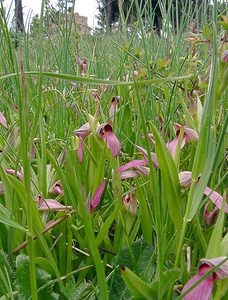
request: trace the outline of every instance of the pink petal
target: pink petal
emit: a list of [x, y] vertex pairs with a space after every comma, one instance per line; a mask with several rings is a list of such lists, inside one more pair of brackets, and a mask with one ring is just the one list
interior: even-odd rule
[[[193, 142], [198, 140], [198, 134], [194, 129], [190, 128], [189, 128], [186, 126], [184, 126], [184, 132], [186, 137], [186, 141], [189, 142]], [[174, 123], [174, 127], [176, 131], [181, 131], [179, 130], [183, 127], [179, 124], [177, 123]]]
[[0, 182], [0, 195], [3, 195], [4, 194], [4, 190], [1, 180]]
[[179, 131], [182, 127], [180, 124], [176, 123], [173, 124], [174, 126], [175, 131]]
[[114, 97], [113, 96], [109, 112], [109, 117], [112, 118], [116, 112], [118, 108], [120, 99], [120, 97], [118, 96]]
[[[208, 300], [211, 298], [213, 282], [213, 276], [212, 274], [200, 283], [183, 298], [185, 300]], [[200, 280], [203, 275], [208, 271], [210, 270], [210, 267], [206, 265], [201, 265], [203, 266], [200, 266], [198, 273], [189, 280], [184, 287], [182, 291], [182, 293], [186, 291], [194, 284], [199, 280]]]
[[127, 193], [123, 199], [123, 203], [125, 208], [130, 214], [135, 215], [137, 211], [137, 203], [131, 192]]
[[59, 180], [51, 187], [50, 192], [50, 193], [62, 195], [64, 194], [64, 191], [60, 180]]
[[150, 171], [150, 168], [142, 166], [138, 166], [140, 167], [135, 167], [138, 172], [139, 173], [144, 176], [148, 176]]
[[188, 171], [182, 171], [184, 172], [180, 172], [179, 175], [180, 186], [183, 187], [187, 188], [191, 186], [192, 180], [192, 172]]
[[97, 131], [98, 133], [103, 139], [106, 143], [108, 148], [110, 149], [112, 156], [114, 156], [114, 157], [118, 155], [120, 151], [121, 145], [119, 141], [113, 132], [112, 127], [109, 123], [105, 123], [107, 124], [102, 124], [98, 129]]
[[80, 127], [80, 128], [75, 131], [75, 133], [77, 136], [82, 138], [83, 139], [84, 139], [89, 135], [91, 131], [89, 123], [85, 123], [85, 124]]
[[[226, 260], [222, 265], [218, 267], [218, 268], [215, 272], [219, 279], [227, 279], [228, 277], [228, 260]], [[201, 259], [202, 262], [210, 266], [210, 267], [214, 267], [221, 263], [221, 262], [227, 258], [228, 257], [218, 257], [211, 259], [207, 259], [205, 258]]]
[[128, 170], [126, 171], [120, 172], [120, 178], [121, 180], [133, 178], [137, 177], [138, 173], [136, 171]]
[[209, 202], [205, 205], [204, 212], [204, 222], [208, 225], [214, 225], [218, 214], [219, 212], [219, 210], [215, 205], [214, 208], [211, 212], [208, 208], [209, 207], [211, 203]]
[[171, 155], [173, 158], [175, 155], [177, 146], [179, 137], [180, 136], [176, 134], [175, 138], [170, 142], [167, 143], [167, 148], [168, 148]]
[[79, 137], [79, 145], [77, 151], [78, 158], [81, 163], [83, 160], [84, 146], [84, 144], [82, 138]]
[[[156, 153], [151, 152], [151, 157], [153, 164], [155, 168], [159, 168], [159, 165]], [[135, 146], [143, 155], [146, 161], [147, 160], [148, 162], [148, 157], [147, 152], [143, 147], [136, 145]]]
[[148, 164], [148, 161], [144, 159], [145, 160], [133, 160], [127, 163], [116, 170], [116, 172], [121, 173], [119, 172], [123, 172], [129, 169], [130, 168], [136, 167], [140, 167], [140, 166]]
[[228, 63], [228, 50], [226, 50], [222, 53], [221, 60], [223, 63]]
[[186, 141], [189, 142], [194, 142], [198, 140], [198, 133], [193, 129], [186, 127], [185, 126], [184, 133], [185, 131]]
[[[214, 203], [217, 208], [221, 209], [222, 207], [223, 198], [218, 192], [214, 191], [208, 187], [206, 187], [204, 191], [204, 194]], [[227, 213], [228, 215], [228, 206], [225, 202], [225, 213]]]
[[0, 122], [4, 127], [8, 128], [6, 120], [2, 112], [0, 112]]
[[114, 156], [114, 157], [118, 155], [120, 151], [121, 145], [119, 141], [113, 132], [110, 132], [110, 133], [103, 137], [103, 138], [106, 142], [108, 148], [110, 149], [112, 156]]
[[154, 146], [155, 144], [154, 138], [152, 133], [148, 133], [148, 137], [150, 141]]
[[21, 180], [23, 180], [23, 172], [21, 171], [17, 171], [17, 172], [13, 169], [5, 169], [6, 173], [11, 175], [15, 175], [15, 173], [17, 177]]
[[107, 180], [105, 178], [103, 181], [96, 190], [94, 194], [94, 196], [92, 202], [90, 204], [90, 210], [93, 210], [94, 209], [99, 205], [100, 201], [101, 198], [104, 191]]
[[43, 211], [53, 210], [54, 211], [60, 211], [69, 209], [73, 208], [70, 206], [66, 206], [61, 204], [57, 201], [53, 199], [45, 199], [40, 196], [39, 195], [35, 201], [38, 203], [38, 210]]

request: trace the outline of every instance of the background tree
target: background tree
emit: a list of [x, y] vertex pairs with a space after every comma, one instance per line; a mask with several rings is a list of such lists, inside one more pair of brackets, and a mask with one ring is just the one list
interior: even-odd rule
[[15, 12], [16, 28], [16, 32], [23, 32], [21, 33], [25, 32], [24, 21], [23, 17], [22, 0], [15, 0]]
[[[209, 0], [206, 1], [198, 0], [187, 1], [183, 0], [160, 0], [162, 1], [154, 0], [137, 0], [138, 5], [141, 9], [142, 13], [141, 14], [142, 19], [148, 23], [153, 28], [159, 33], [162, 26], [162, 17], [164, 10], [170, 14], [170, 21], [173, 27], [176, 29], [180, 27], [183, 14], [186, 14], [189, 10], [192, 14], [191, 17], [193, 18], [197, 17], [200, 22], [202, 13], [203, 3], [207, 5], [209, 4]], [[135, 0], [97, 0], [98, 4], [99, 13], [98, 20], [98, 24], [103, 30], [108, 29], [110, 30], [115, 23], [119, 21], [120, 17], [120, 13], [119, 9], [121, 3], [121, 7], [125, 16], [129, 13], [128, 24], [133, 23], [137, 18], [137, 13], [136, 4]]]

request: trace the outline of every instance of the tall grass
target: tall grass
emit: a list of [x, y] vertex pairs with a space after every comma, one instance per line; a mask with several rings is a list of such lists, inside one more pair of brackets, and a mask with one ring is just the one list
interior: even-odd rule
[[[37, 37], [27, 33], [17, 36], [19, 46], [15, 48], [15, 36], [11, 30], [1, 2], [0, 35], [0, 151], [0, 178], [2, 190], [0, 197], [0, 299], [132, 299], [181, 299], [186, 295], [181, 293], [183, 286], [197, 271], [201, 259], [223, 257], [223, 261], [208, 272], [201, 280], [218, 270], [225, 261], [228, 254], [226, 193], [227, 179], [226, 151], [227, 131], [227, 64], [221, 61], [222, 54], [228, 47], [224, 40], [225, 30], [220, 15], [227, 15], [227, 10], [215, 1], [211, 6], [204, 0], [200, 11], [192, 6], [190, 1], [185, 1], [181, 16], [173, 1], [158, 1], [164, 19], [160, 38], [148, 25], [155, 15], [149, 1], [147, 6], [142, 7], [135, 1], [137, 17], [132, 27], [127, 26], [130, 13], [121, 12], [122, 32], [86, 36], [72, 30], [72, 19], [60, 24], [54, 32], [44, 32], [43, 21], [45, 10], [42, 2], [39, 27]], [[121, 151], [115, 158], [97, 130], [104, 123], [111, 123], [113, 132], [121, 143]], [[123, 164], [143, 158], [138, 146], [145, 148], [143, 153], [148, 169], [137, 169], [132, 162], [135, 178], [121, 179], [122, 174], [117, 171]], [[214, 284], [213, 299], [227, 299], [227, 280], [218, 280]], [[207, 186], [220, 194], [221, 208], [214, 210], [214, 218], [206, 218], [207, 214], [215, 209], [210, 193], [205, 197]], [[105, 177], [107, 181], [98, 206], [90, 211], [90, 204]], [[88, 122], [90, 126], [90, 133], [83, 141], [76, 135], [77, 129]], [[186, 135], [186, 127], [193, 129], [196, 135], [194, 141], [181, 147]], [[184, 170], [192, 173], [188, 186], [184, 185], [179, 177]], [[71, 208], [56, 210], [51, 208], [51, 199]], [[53, 193], [52, 187], [59, 179], [64, 193]], [[109, 113], [110, 106], [118, 95], [120, 99], [112, 117]], [[176, 153], [171, 153], [166, 145], [176, 137]], [[40, 196], [50, 207], [45, 211], [38, 210]], [[79, 143], [84, 143], [84, 154], [82, 162], [78, 157]], [[85, 57], [87, 61], [86, 74], [81, 74], [81, 63]], [[174, 128], [175, 122], [183, 125], [177, 136]], [[193, 33], [189, 28], [195, 19], [197, 33]], [[151, 151], [156, 153], [157, 165], [156, 169]], [[130, 194], [130, 204], [124, 200]], [[145, 24], [145, 11], [149, 20]]]

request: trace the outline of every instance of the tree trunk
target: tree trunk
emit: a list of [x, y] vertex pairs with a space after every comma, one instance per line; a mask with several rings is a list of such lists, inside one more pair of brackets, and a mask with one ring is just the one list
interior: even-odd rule
[[107, 24], [109, 29], [111, 30], [112, 20], [112, 1], [110, 0], [106, 0], [106, 8]]
[[23, 32], [21, 33], [25, 32], [24, 22], [23, 17], [22, 0], [15, 0], [15, 11], [16, 27], [16, 32]]

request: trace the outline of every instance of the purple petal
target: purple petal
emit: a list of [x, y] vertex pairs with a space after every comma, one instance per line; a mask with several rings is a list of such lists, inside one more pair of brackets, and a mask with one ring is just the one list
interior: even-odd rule
[[188, 171], [182, 171], [184, 172], [180, 172], [179, 175], [180, 186], [183, 187], [187, 188], [191, 186], [192, 180], [192, 172]]
[[116, 172], [121, 173], [119, 172], [123, 172], [129, 169], [130, 168], [143, 166], [141, 165], [147, 165], [148, 163], [148, 161], [144, 159], [145, 160], [133, 160], [127, 163], [116, 170]]
[[128, 170], [126, 171], [120, 172], [120, 178], [121, 180], [133, 178], [137, 177], [138, 173], [136, 171]]
[[[185, 300], [208, 300], [211, 298], [213, 281], [213, 276], [212, 274], [200, 283], [183, 298]], [[189, 280], [184, 287], [182, 291], [182, 293], [186, 291], [194, 284], [199, 280], [200, 280], [203, 275], [208, 271], [209, 271], [210, 267], [206, 265], [201, 265], [203, 266], [200, 266], [198, 273]]]
[[0, 112], [0, 122], [4, 127], [8, 128], [6, 120], [2, 112]]
[[[218, 268], [215, 272], [219, 279], [227, 279], [228, 277], [228, 260], [226, 260], [222, 265], [218, 267]], [[227, 258], [228, 257], [215, 257], [217, 258], [209, 259], [204, 258], [200, 260], [202, 262], [210, 266], [210, 267], [214, 267], [221, 263], [221, 262]]]
[[[223, 198], [218, 192], [214, 191], [208, 187], [206, 187], [204, 191], [204, 194], [214, 203], [216, 207], [220, 209], [222, 208]], [[225, 202], [225, 213], [228, 214], [228, 206]]]
[[39, 195], [35, 201], [37, 202], [38, 206], [38, 210], [43, 211], [53, 210], [54, 211], [61, 211], [73, 208], [70, 206], [66, 206], [61, 204], [57, 201], [53, 199], [45, 199], [40, 196]]
[[100, 186], [97, 188], [94, 194], [94, 196], [92, 202], [90, 204], [90, 211], [94, 209], [99, 205], [100, 201], [101, 198], [104, 191], [107, 179], [104, 179]]
[[89, 123], [85, 123], [85, 124], [80, 127], [80, 128], [75, 131], [75, 133], [77, 136], [82, 138], [83, 139], [84, 139], [89, 135], [91, 131]]

